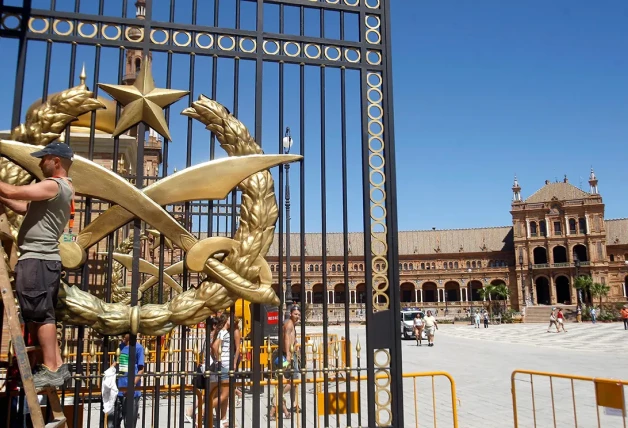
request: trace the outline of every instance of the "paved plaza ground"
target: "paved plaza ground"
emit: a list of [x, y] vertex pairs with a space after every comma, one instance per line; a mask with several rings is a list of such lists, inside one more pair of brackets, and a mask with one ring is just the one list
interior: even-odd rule
[[[567, 324], [568, 333], [546, 333], [547, 326], [540, 324], [523, 324], [491, 326], [487, 329], [476, 329], [468, 325], [442, 325], [437, 334], [435, 347], [418, 346], [411, 340], [402, 342], [404, 373], [434, 371], [446, 371], [452, 375], [457, 385], [459, 423], [461, 428], [492, 428], [513, 426], [511, 386], [511, 374], [516, 368], [588, 376], [628, 379], [628, 333], [620, 323], [594, 324]], [[595, 399], [590, 385], [575, 384], [578, 424], [574, 423], [573, 401], [569, 382], [557, 380], [553, 384], [555, 402], [556, 426], [553, 422], [549, 382], [541, 379], [534, 379], [537, 416], [537, 427], [596, 427]], [[434, 419], [431, 378], [420, 378], [415, 385], [411, 379], [404, 379], [405, 427], [452, 427], [451, 402], [447, 381], [443, 378], [435, 378], [436, 424]], [[534, 427], [529, 378], [520, 377], [516, 384], [518, 395], [519, 427]], [[237, 408], [237, 426], [251, 427], [252, 395], [245, 394], [244, 410]], [[365, 362], [365, 326], [354, 325], [350, 327], [353, 344], [359, 336], [362, 345], [362, 366]], [[601, 413], [602, 427], [622, 427], [622, 417]], [[314, 426], [313, 386], [308, 384], [308, 412], [307, 427]], [[165, 427], [168, 413], [167, 400], [160, 400], [161, 426]], [[146, 402], [148, 417], [143, 426], [151, 426], [152, 402], [149, 398]], [[177, 406], [170, 406], [172, 426], [178, 426]], [[327, 426], [348, 426], [345, 415], [338, 424], [334, 415]], [[330, 334], [344, 335], [344, 326], [333, 326], [328, 329]], [[364, 414], [360, 423], [356, 415], [352, 417], [351, 426], [367, 426]], [[300, 420], [284, 421], [284, 427], [303, 427]], [[362, 382], [362, 409], [366, 411], [366, 382]], [[269, 422], [264, 415], [261, 426], [276, 427], [278, 422]], [[268, 396], [266, 392], [262, 398], [262, 410], [265, 415]], [[307, 328], [309, 333], [322, 332], [322, 327]], [[100, 409], [98, 405], [91, 407], [92, 415], [97, 415]], [[319, 418], [317, 426], [324, 427], [323, 418]], [[329, 383], [330, 391], [334, 392], [335, 384]], [[192, 402], [188, 396], [185, 402]]]

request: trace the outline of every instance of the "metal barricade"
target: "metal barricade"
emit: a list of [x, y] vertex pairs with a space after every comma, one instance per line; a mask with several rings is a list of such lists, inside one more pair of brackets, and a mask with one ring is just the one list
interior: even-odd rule
[[[449, 373], [442, 371], [403, 373], [404, 387], [404, 391], [412, 391], [413, 397], [411, 408], [407, 401], [405, 405], [406, 412], [404, 419], [407, 427], [414, 426], [417, 428], [422, 427], [437, 427], [450, 426], [454, 428], [458, 428], [458, 401], [455, 382], [453, 378]], [[447, 381], [449, 388], [449, 394], [442, 392], [439, 387], [442, 380]], [[445, 421], [438, 421], [438, 415], [451, 415], [451, 419], [447, 418]]]
[[[610, 427], [627, 427], [626, 408], [626, 388], [628, 381], [623, 380], [600, 378], [544, 372], [523, 370], [515, 370], [511, 376], [511, 388], [513, 405], [514, 427], [581, 427], [585, 426]], [[526, 387], [528, 393], [524, 393]]]

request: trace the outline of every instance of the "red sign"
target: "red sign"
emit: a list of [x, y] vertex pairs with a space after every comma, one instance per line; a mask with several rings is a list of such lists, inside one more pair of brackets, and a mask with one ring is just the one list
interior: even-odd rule
[[278, 324], [279, 315], [277, 310], [272, 312], [268, 312], [267, 315], [267, 321], [269, 325], [273, 325]]
[[205, 322], [201, 322], [196, 326], [199, 328], [205, 328], [206, 326]]

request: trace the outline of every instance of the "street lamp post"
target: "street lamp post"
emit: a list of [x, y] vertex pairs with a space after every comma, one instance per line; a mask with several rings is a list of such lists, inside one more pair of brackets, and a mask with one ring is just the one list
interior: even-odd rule
[[[289, 308], [293, 302], [291, 279], [291, 274], [290, 243], [291, 239], [290, 230], [290, 195], [289, 172], [290, 164], [285, 162], [284, 166], [286, 175], [285, 194], [286, 224], [286, 278], [285, 285], [286, 283], [285, 300], [286, 308]], [[285, 135], [282, 142], [283, 144], [284, 154], [289, 154], [293, 141], [291, 137], [290, 128], [286, 127]]]
[[472, 286], [472, 282], [471, 275], [472, 269], [468, 267], [468, 272], [470, 276], [469, 278], [468, 291], [469, 289], [468, 300], [470, 302], [469, 313], [471, 320], [471, 324], [473, 324], [474, 323], [473, 318], [473, 303]]
[[519, 261], [521, 276], [521, 283], [522, 297], [523, 301], [522, 302], [524, 306], [528, 306], [527, 305], [526, 295], [524, 278], [523, 267], [523, 255], [520, 251], [519, 257]]
[[533, 273], [533, 269], [532, 264], [528, 263], [528, 276], [530, 283], [530, 304], [534, 306], [534, 285], [533, 280], [534, 282]]
[[[578, 255], [574, 251], [574, 263], [576, 271], [576, 276], [575, 280], [576, 282], [579, 277], [579, 270], [581, 265], [580, 262]], [[583, 298], [581, 289], [578, 289], [578, 299], [581, 306], [582, 303], [582, 298]]]

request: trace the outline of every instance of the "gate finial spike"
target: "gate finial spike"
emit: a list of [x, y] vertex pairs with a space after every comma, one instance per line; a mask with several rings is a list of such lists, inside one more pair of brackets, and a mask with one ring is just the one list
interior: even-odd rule
[[85, 63], [83, 63], [82, 70], [79, 77], [80, 77], [80, 83], [81, 85], [85, 85], [86, 77]]

